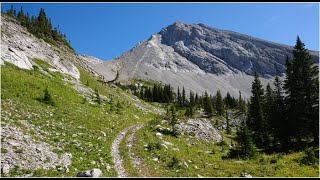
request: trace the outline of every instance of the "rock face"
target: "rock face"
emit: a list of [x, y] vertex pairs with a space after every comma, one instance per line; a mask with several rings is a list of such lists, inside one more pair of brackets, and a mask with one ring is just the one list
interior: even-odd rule
[[[172, 47], [175, 51], [207, 72], [215, 74], [237, 73], [237, 70], [252, 75], [256, 71], [261, 76], [271, 76], [280, 75], [285, 72], [285, 67], [284, 67], [286, 56], [292, 56], [292, 47], [266, 41], [245, 35], [239, 33], [212, 28], [203, 24], [188, 24], [180, 22], [177, 22], [160, 31], [162, 43]], [[319, 63], [318, 56], [315, 56], [315, 61]]]
[[[102, 61], [98, 62], [96, 58], [84, 57], [86, 65], [90, 67], [98, 74], [103, 75], [105, 79], [111, 80], [116, 76], [116, 72], [119, 71], [119, 80], [124, 81], [131, 79], [138, 79], [153, 80], [170, 84], [175, 88], [184, 86], [187, 93], [190, 89], [201, 94], [207, 91], [211, 94], [215, 94], [217, 90], [220, 90], [224, 96], [228, 92], [235, 97], [239, 97], [239, 89], [243, 96], [247, 98], [251, 95], [251, 84], [253, 80], [252, 74], [255, 70], [261, 77], [260, 79], [265, 87], [269, 82], [271, 85], [275, 75], [283, 77], [285, 59], [286, 55], [291, 56], [292, 47], [266, 41], [256, 38], [234, 32], [216, 29], [207, 26], [202, 24], [189, 24], [177, 22], [153, 35], [147, 40], [141, 42], [133, 48], [120, 56], [110, 61]], [[318, 64], [318, 52], [312, 52]]]
[[71, 59], [77, 60], [78, 56], [73, 52], [63, 46], [56, 47], [47, 43], [43, 40], [37, 38], [33, 35], [28, 32], [26, 28], [22, 27], [16, 20], [4, 14], [1, 14], [1, 64], [3, 65], [5, 61], [9, 62], [21, 68], [26, 69], [32, 69], [33, 62], [32, 61], [33, 58], [38, 58], [47, 62], [54, 67], [53, 71], [58, 71], [62, 73], [70, 75], [76, 79], [80, 79], [80, 74], [76, 66], [72, 63]]
[[218, 130], [212, 126], [212, 124], [206, 119], [190, 119], [186, 122], [183, 122], [177, 125], [178, 131], [183, 132], [186, 134], [188, 134], [197, 138], [212, 142], [219, 142], [223, 139], [222, 138]]

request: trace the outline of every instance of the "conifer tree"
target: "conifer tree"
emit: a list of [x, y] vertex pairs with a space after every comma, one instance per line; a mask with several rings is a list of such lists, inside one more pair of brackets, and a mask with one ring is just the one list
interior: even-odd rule
[[266, 144], [265, 143], [267, 142], [268, 136], [267, 132], [265, 128], [267, 125], [266, 119], [265, 118], [264, 109], [263, 109], [265, 101], [264, 96], [264, 90], [258, 77], [257, 73], [255, 73], [254, 78], [254, 80], [252, 84], [252, 91], [251, 89], [252, 94], [250, 98], [250, 99], [247, 124], [249, 129], [253, 134], [253, 137], [254, 141], [258, 148], [264, 148]]
[[239, 91], [239, 95], [238, 106], [238, 110], [239, 108], [240, 112], [245, 113], [246, 112], [246, 108], [245, 105], [246, 107], [244, 99], [242, 98], [241, 91]]
[[238, 151], [240, 157], [245, 158], [251, 158], [255, 156], [256, 152], [255, 146], [252, 139], [250, 132], [248, 129], [246, 122], [243, 120], [242, 120], [240, 128], [237, 132], [236, 139], [238, 143], [237, 147], [237, 151]]
[[208, 116], [209, 117], [211, 117], [213, 114], [213, 110], [212, 103], [206, 91], [205, 92], [204, 98], [203, 100], [203, 104], [204, 110]]
[[225, 113], [225, 111], [224, 113], [225, 109], [221, 94], [219, 90], [218, 89], [216, 96], [216, 104], [215, 108], [217, 112], [217, 113], [219, 116], [223, 116]]
[[283, 92], [282, 86], [283, 86], [281, 81], [280, 81], [279, 77], [276, 77], [274, 83], [275, 88], [274, 93], [274, 102], [272, 110], [271, 123], [271, 128], [273, 136], [273, 144], [276, 148], [276, 146], [279, 142], [281, 146], [284, 149], [288, 146], [290, 131], [287, 120], [284, 110], [285, 110]]
[[271, 131], [272, 119], [273, 118], [272, 116], [274, 108], [274, 95], [269, 83], [268, 82], [266, 89], [266, 93], [264, 98], [265, 98], [264, 108], [265, 124], [264, 128], [266, 132], [267, 136], [266, 134], [265, 145], [263, 146], [270, 147], [271, 147], [272, 129]]
[[172, 130], [173, 135], [177, 135], [176, 134], [175, 124], [177, 123], [176, 114], [176, 109], [174, 105], [172, 105], [170, 109], [171, 113], [171, 117], [170, 122]]
[[182, 96], [182, 106], [185, 106], [186, 102], [186, 94], [184, 86], [183, 85]]
[[100, 106], [101, 102], [101, 99], [98, 91], [95, 87], [95, 92], [96, 100], [95, 100]]
[[318, 67], [314, 63], [310, 54], [303, 43], [298, 36], [293, 51], [293, 60], [288, 59], [286, 65], [286, 78], [284, 87], [287, 95], [285, 99], [287, 110], [288, 123], [292, 129], [291, 136], [301, 142], [303, 138], [307, 138], [312, 135], [315, 144], [319, 144], [319, 113], [318, 115], [319, 107], [319, 88], [318, 71]]

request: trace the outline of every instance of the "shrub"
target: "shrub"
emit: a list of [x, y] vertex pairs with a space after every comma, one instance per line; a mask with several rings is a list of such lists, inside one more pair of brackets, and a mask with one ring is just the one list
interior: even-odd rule
[[44, 91], [44, 96], [43, 97], [38, 99], [39, 101], [52, 106], [55, 106], [55, 104], [48, 90], [48, 89], [47, 87]]
[[319, 154], [319, 149], [312, 148], [308, 148], [304, 150], [304, 155], [301, 159], [300, 162], [301, 164], [310, 165], [314, 165], [319, 164], [319, 159], [318, 152]]
[[176, 168], [179, 167], [179, 162], [178, 157], [177, 159], [174, 155], [174, 157], [172, 157], [168, 165], [168, 167], [172, 168]]
[[161, 143], [159, 142], [152, 142], [148, 143], [147, 149], [150, 151], [153, 150], [157, 149], [155, 150], [160, 150], [161, 148]]

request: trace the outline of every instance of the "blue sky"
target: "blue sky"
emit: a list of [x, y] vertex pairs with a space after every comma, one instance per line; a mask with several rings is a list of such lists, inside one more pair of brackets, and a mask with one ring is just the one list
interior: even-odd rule
[[[39, 9], [43, 7], [48, 17], [50, 17], [54, 26], [60, 25], [60, 30], [66, 34], [71, 43], [72, 47], [76, 50], [78, 54], [85, 54], [94, 56], [104, 60], [108, 60], [120, 55], [134, 46], [140, 41], [147, 39], [153, 34], [158, 32], [163, 28], [177, 21], [189, 23], [203, 23], [216, 28], [234, 31], [271, 41], [294, 46], [297, 34], [310, 50], [319, 50], [319, 3], [13, 3], [14, 7], [19, 10], [22, 5], [24, 11], [32, 15], [38, 15]], [[2, 10], [10, 9], [11, 3], [1, 3]]]

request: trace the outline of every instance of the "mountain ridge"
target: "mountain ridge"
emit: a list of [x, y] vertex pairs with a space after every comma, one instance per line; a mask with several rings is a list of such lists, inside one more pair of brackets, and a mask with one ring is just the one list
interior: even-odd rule
[[[283, 77], [285, 70], [285, 56], [291, 56], [293, 47], [263, 40], [239, 33], [212, 28], [206, 25], [189, 24], [178, 21], [162, 29], [159, 32], [152, 35], [146, 40], [141, 41], [129, 50], [109, 61], [102, 61], [96, 65], [90, 63], [88, 58], [88, 64], [99, 74], [110, 80], [114, 78], [117, 71], [119, 71], [119, 80], [124, 82], [133, 79], [138, 79], [153, 80], [173, 85], [174, 88], [185, 86], [188, 89], [201, 93], [208, 91], [213, 94], [220, 89], [224, 94], [228, 91], [236, 97], [242, 92], [246, 98], [249, 98], [251, 83], [253, 79], [252, 76], [255, 70], [261, 77], [263, 85], [271, 84], [275, 76]], [[318, 63], [318, 52], [310, 51], [316, 59], [315, 62]]]

